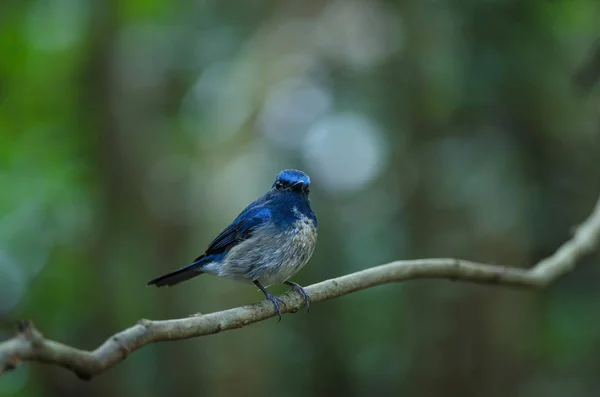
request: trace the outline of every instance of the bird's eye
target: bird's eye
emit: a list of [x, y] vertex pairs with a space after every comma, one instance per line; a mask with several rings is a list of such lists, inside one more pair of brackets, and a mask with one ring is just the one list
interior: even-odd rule
[[284, 188], [283, 187], [283, 183], [281, 181], [277, 181], [275, 184], [275, 188], [278, 189]]
[[310, 192], [310, 188], [309, 186], [305, 186], [304, 189], [303, 189], [306, 194], [309, 194]]

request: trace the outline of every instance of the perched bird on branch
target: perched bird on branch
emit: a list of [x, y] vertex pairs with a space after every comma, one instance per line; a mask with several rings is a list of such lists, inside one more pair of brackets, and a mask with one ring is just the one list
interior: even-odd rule
[[311, 208], [309, 200], [310, 178], [302, 171], [287, 169], [279, 173], [271, 189], [244, 209], [230, 225], [214, 239], [204, 254], [195, 259], [191, 264], [150, 281], [147, 285], [171, 286], [205, 273], [235, 280], [254, 283], [274, 305], [281, 321], [281, 300], [269, 293], [265, 287], [280, 283], [288, 285], [303, 296], [307, 310], [310, 305], [310, 296], [301, 286], [288, 280], [308, 262], [316, 246], [317, 234], [317, 219]]

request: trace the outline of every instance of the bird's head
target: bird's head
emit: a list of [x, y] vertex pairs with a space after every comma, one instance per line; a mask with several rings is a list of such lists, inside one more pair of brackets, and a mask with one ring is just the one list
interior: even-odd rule
[[308, 175], [301, 171], [290, 169], [282, 170], [278, 175], [273, 185], [273, 189], [283, 191], [287, 190], [308, 195], [310, 191], [310, 179]]

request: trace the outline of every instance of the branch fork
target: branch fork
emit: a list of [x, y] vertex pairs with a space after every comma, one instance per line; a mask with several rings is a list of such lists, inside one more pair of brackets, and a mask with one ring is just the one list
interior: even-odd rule
[[[39, 362], [61, 366], [72, 371], [81, 379], [89, 380], [121, 362], [130, 354], [148, 344], [192, 338], [218, 333], [227, 330], [240, 328], [272, 317], [278, 314], [270, 301], [263, 302], [208, 314], [197, 313], [186, 318], [156, 321], [141, 319], [137, 324], [114, 335], [93, 351], [82, 350], [45, 338], [30, 321], [20, 321], [16, 336], [0, 343], [0, 375], [15, 368], [24, 361]], [[572, 238], [560, 246], [553, 255], [541, 261], [530, 269], [485, 264], [452, 258], [443, 258], [396, 261], [318, 283], [305, 288], [313, 303], [338, 297], [382, 284], [417, 279], [445, 279], [478, 283], [531, 288], [545, 287], [574, 268], [579, 259], [597, 249], [600, 239], [600, 198], [592, 213], [576, 230]], [[304, 298], [298, 292], [290, 291], [279, 298], [286, 304], [281, 309], [282, 313], [295, 313], [305, 304]]]

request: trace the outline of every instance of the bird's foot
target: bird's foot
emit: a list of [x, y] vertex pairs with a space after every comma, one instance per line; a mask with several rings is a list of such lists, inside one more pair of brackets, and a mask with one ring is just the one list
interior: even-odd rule
[[311, 297], [310, 296], [303, 287], [296, 283], [288, 281], [287, 281], [283, 283], [291, 287], [291, 289], [301, 294], [304, 300], [305, 305], [307, 309], [307, 313], [309, 312], [310, 308]]
[[266, 291], [265, 295], [266, 299], [271, 301], [275, 307], [278, 317], [278, 322], [281, 321], [282, 316], [281, 315], [281, 306], [279, 305], [283, 304], [285, 307], [285, 302], [273, 295]]
[[265, 296], [265, 298], [273, 303], [276, 309], [279, 318], [278, 322], [281, 321], [281, 305], [282, 303], [285, 307], [285, 302], [282, 301], [282, 300], [268, 292], [256, 279], [253, 283], [262, 291]]

